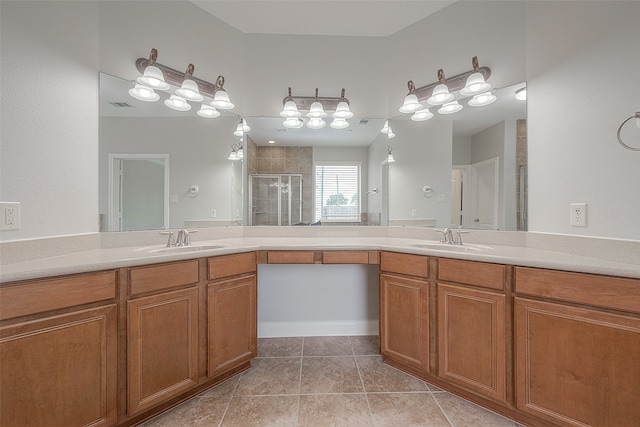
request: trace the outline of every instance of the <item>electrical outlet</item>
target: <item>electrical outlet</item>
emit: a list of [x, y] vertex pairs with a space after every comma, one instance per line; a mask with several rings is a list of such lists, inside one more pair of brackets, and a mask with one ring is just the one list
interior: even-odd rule
[[586, 227], [587, 223], [587, 203], [570, 203], [570, 226], [577, 227]]
[[210, 212], [210, 216], [211, 218], [215, 218], [217, 217], [217, 213], [216, 209], [211, 209]]
[[16, 230], [20, 229], [20, 202], [0, 202], [0, 230]]

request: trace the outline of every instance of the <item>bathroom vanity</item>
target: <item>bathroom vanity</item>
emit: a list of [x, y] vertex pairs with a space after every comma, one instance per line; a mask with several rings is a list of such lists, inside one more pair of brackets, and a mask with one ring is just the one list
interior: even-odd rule
[[[415, 239], [380, 238], [367, 240], [298, 238], [287, 241], [234, 239], [235, 244], [189, 249], [145, 257], [140, 248], [96, 251], [98, 263], [68, 266], [69, 270], [85, 268], [86, 272], [48, 276], [43, 269], [38, 276], [20, 279], [17, 266], [13, 278], [0, 285], [1, 415], [3, 425], [135, 425], [246, 369], [257, 352], [257, 265], [262, 264], [366, 264], [379, 266], [380, 349], [386, 363], [527, 425], [593, 426], [631, 426], [640, 423], [640, 408], [635, 402], [640, 389], [640, 268], [630, 266], [630, 277], [596, 274], [576, 265], [578, 272], [541, 267], [535, 251], [527, 250], [519, 257], [474, 254], [464, 250], [424, 246], [417, 248]], [[73, 263], [73, 253], [56, 261]], [[558, 254], [569, 264], [579, 258]], [[505, 253], [518, 251], [507, 247]]]

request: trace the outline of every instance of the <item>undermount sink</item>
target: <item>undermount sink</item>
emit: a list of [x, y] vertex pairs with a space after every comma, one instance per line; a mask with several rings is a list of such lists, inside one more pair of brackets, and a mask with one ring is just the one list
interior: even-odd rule
[[450, 251], [459, 252], [481, 252], [493, 249], [489, 246], [482, 245], [476, 244], [471, 244], [455, 245], [437, 242], [424, 242], [411, 245], [413, 247], [425, 249], [433, 249]]
[[164, 247], [152, 249], [148, 250], [149, 253], [171, 253], [192, 252], [206, 250], [219, 249], [225, 247], [222, 245], [203, 245], [193, 244], [188, 246], [178, 246]]

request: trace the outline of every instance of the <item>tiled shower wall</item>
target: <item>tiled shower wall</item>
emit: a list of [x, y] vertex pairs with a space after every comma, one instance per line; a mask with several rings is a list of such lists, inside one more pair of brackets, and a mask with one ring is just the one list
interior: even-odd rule
[[[307, 223], [313, 222], [313, 147], [289, 147], [267, 146], [258, 146], [248, 138], [248, 174], [301, 174], [303, 179], [302, 222]], [[257, 189], [253, 189], [254, 194], [259, 194]]]
[[[527, 231], [527, 226], [526, 215], [528, 214], [527, 209], [528, 198], [527, 183], [528, 164], [527, 157], [527, 119], [521, 119], [517, 121], [517, 125], [516, 170], [516, 198], [517, 204], [516, 208], [517, 220], [517, 230], [522, 231]], [[524, 219], [521, 207], [521, 200], [524, 200]], [[523, 185], [521, 187], [521, 181], [523, 181]]]

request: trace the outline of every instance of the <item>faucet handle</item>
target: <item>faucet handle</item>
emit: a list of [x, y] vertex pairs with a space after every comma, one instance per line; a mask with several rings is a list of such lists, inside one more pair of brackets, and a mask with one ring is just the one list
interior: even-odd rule
[[172, 232], [174, 231], [162, 231], [158, 233], [161, 235], [169, 235], [166, 247], [170, 247], [175, 245], [173, 238], [174, 233]]

